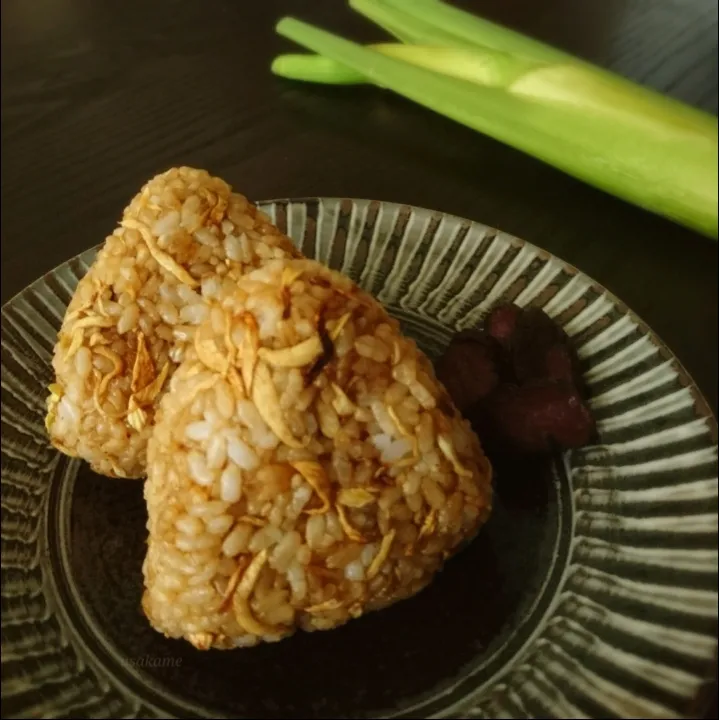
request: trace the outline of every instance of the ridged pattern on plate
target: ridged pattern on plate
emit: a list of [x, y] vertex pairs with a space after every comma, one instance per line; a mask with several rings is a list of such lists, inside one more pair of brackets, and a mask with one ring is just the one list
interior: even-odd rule
[[[441, 214], [387, 203], [331, 199], [268, 203], [263, 207], [305, 253], [347, 273], [383, 301], [430, 355], [438, 354], [455, 330], [474, 325], [494, 302], [505, 300], [541, 307], [561, 323], [578, 344], [599, 425], [599, 443], [564, 457], [572, 487], [575, 523], [569, 562], [553, 603], [529, 641], [490, 683], [477, 688], [470, 671], [452, 687], [412, 709], [413, 716], [482, 717], [678, 717], [686, 714], [702, 683], [710, 678], [716, 650], [717, 601], [717, 428], [709, 409], [677, 361], [633, 314], [601, 287], [565, 263], [539, 249], [481, 225]], [[68, 625], [47, 557], [45, 507], [51, 483], [62, 483], [57, 456], [47, 448], [42, 420], [51, 349], [62, 312], [94, 252], [90, 250], [34, 284], [3, 308], [2, 347], [2, 690], [5, 716], [162, 716], [163, 709], [144, 705], [94, 662]]]

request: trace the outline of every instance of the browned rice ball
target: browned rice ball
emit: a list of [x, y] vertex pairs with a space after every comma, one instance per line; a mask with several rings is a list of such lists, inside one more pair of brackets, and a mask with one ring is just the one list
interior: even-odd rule
[[244, 196], [232, 192], [228, 184], [202, 170], [175, 168], [150, 180], [125, 210], [120, 226], [109, 236], [86, 276], [81, 280], [66, 313], [52, 360], [57, 379], [50, 387], [46, 425], [53, 444], [64, 453], [87, 460], [99, 474], [135, 478], [145, 476], [147, 442], [152, 426], [155, 406], [197, 326], [207, 315], [206, 299], [222, 287], [233, 287], [242, 274], [272, 259], [299, 255], [292, 245]]
[[186, 639], [199, 649], [243, 647], [284, 638], [297, 630], [326, 630], [417, 593], [429, 583], [444, 561], [479, 530], [491, 508], [491, 469], [477, 439], [434, 376], [430, 362], [400, 330], [381, 305], [345, 277], [309, 260], [274, 261], [242, 278], [234, 289], [220, 287], [162, 401], [148, 452], [148, 479], [144, 488], [149, 514], [143, 609], [155, 629], [169, 637]]

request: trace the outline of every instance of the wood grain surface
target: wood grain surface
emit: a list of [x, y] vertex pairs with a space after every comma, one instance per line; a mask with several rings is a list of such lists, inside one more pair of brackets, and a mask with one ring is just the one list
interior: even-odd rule
[[[717, 406], [717, 244], [588, 187], [536, 161], [385, 92], [370, 88], [319, 88], [276, 79], [269, 72], [271, 57], [292, 47], [274, 34], [274, 23], [290, 13], [361, 41], [380, 40], [383, 34], [335, 0], [2, 0], [2, 302], [46, 271], [102, 239], [111, 230], [125, 204], [148, 177], [175, 164], [197, 165], [221, 175], [252, 199], [301, 196], [344, 196], [389, 200], [433, 208], [490, 224], [537, 244], [571, 262], [617, 294], [665, 340], [693, 376], [715, 410]], [[538, 37], [711, 112], [717, 113], [717, 1], [705, 0], [466, 0], [462, 6]]]

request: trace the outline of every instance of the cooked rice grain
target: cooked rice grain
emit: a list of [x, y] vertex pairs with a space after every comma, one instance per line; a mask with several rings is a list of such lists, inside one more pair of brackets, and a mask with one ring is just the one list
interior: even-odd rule
[[435, 379], [430, 364], [380, 305], [346, 278], [309, 260], [275, 261], [241, 279], [236, 288], [217, 297], [199, 331], [205, 344], [200, 352], [192, 346], [162, 401], [148, 452], [148, 480], [144, 488], [150, 518], [143, 607], [152, 625], [168, 637], [184, 638], [200, 649], [243, 647], [282, 639], [297, 630], [327, 630], [416, 593], [428, 584], [445, 559], [476, 533], [490, 512], [492, 471], [473, 432]]
[[150, 180], [125, 210], [119, 227], [109, 236], [86, 276], [81, 280], [65, 315], [53, 358], [56, 379], [48, 399], [47, 425], [52, 443], [64, 453], [87, 460], [100, 474], [132, 478], [145, 476], [147, 441], [151, 432], [155, 407], [167, 380], [192, 341], [196, 326], [208, 316], [207, 302], [229, 287], [233, 287], [242, 274], [272, 259], [299, 255], [292, 245], [245, 197], [233, 192], [225, 182], [198, 169], [175, 168]]

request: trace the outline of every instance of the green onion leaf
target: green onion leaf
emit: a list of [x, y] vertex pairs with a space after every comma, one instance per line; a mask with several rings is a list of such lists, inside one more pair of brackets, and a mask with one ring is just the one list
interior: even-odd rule
[[364, 84], [368, 82], [364, 75], [333, 60], [319, 55], [303, 54], [283, 54], [275, 58], [271, 65], [271, 71], [276, 75], [289, 79], [316, 83], [341, 85], [352, 84]]
[[[380, 43], [367, 46], [371, 50], [399, 60], [440, 73], [486, 86], [507, 86], [527, 72], [535, 68], [536, 64], [500, 52], [482, 53], [461, 48], [420, 46], [395, 43]], [[326, 57], [315, 55], [288, 54], [279, 56], [273, 62], [271, 68], [275, 74], [291, 79], [332, 84], [367, 83], [366, 76]]]
[[392, 17], [396, 23], [420, 24], [424, 27], [431, 27], [440, 36], [448, 34], [463, 43], [468, 43], [476, 47], [493, 49], [542, 62], [574, 62], [579, 60], [573, 56], [520, 33], [467, 12], [438, 0], [362, 0], [363, 4], [382, 7], [382, 12]]
[[[401, 41], [408, 43], [424, 45], [437, 45], [451, 47], [474, 47], [474, 42], [450, 32], [439, 29], [420, 16], [406, 13], [402, 7], [395, 7], [380, 0], [349, 0], [350, 7], [370, 20]], [[411, 0], [406, 4], [411, 4]]]

